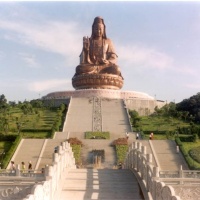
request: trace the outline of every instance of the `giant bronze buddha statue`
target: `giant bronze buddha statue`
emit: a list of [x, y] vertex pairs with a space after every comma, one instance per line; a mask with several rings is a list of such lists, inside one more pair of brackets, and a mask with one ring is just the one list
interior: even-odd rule
[[106, 27], [104, 21], [101, 17], [96, 17], [92, 26], [92, 34], [90, 38], [86, 37], [83, 37], [83, 48], [80, 57], [80, 64], [76, 68], [76, 72], [72, 80], [73, 87], [76, 89], [87, 89], [91, 88], [96, 89], [120, 89], [123, 85], [123, 78], [120, 71], [119, 66], [117, 66], [117, 56], [115, 52], [114, 47], [111, 40], [106, 37]]

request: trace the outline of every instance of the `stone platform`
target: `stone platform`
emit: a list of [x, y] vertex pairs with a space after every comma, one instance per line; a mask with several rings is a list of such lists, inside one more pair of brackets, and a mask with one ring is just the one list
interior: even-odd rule
[[151, 100], [155, 100], [154, 97], [142, 92], [132, 91], [126, 91], [107, 89], [81, 89], [83, 90], [66, 91], [62, 91], [54, 92], [50, 93], [43, 97], [43, 99], [47, 100], [48, 99], [68, 99], [71, 97], [85, 98], [90, 97], [110, 98], [115, 99], [140, 99]]

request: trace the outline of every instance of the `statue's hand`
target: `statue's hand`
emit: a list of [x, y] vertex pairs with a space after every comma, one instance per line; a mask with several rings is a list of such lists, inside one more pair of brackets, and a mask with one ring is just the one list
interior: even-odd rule
[[104, 59], [103, 59], [100, 61], [104, 64], [108, 64], [110, 62], [108, 60]]
[[89, 49], [89, 38], [87, 37], [83, 37], [83, 49], [88, 51]]

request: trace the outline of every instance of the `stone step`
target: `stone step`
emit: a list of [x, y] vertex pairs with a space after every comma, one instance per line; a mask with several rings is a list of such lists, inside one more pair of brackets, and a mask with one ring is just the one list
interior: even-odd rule
[[[22, 139], [22, 140], [16, 151], [14, 155], [11, 159], [12, 160], [16, 163], [14, 164], [20, 164], [21, 167], [21, 161], [25, 162], [26, 168], [27, 170], [29, 161], [31, 161], [33, 169], [35, 169], [37, 162], [39, 158], [40, 153], [42, 149], [43, 145], [45, 141], [45, 139]], [[10, 166], [9, 164], [7, 168], [11, 167]]]
[[[66, 119], [65, 127], [63, 131], [66, 132], [81, 132], [92, 131], [94, 126], [93, 121], [94, 107], [93, 103], [93, 98], [73, 98], [70, 102], [70, 104]], [[123, 100], [119, 99], [103, 99], [105, 98], [101, 99], [101, 122], [102, 131], [117, 132], [122, 133], [129, 132], [131, 131], [131, 127], [129, 123], [129, 119], [127, 113]]]
[[169, 140], [153, 140], [149, 141], [151, 142], [153, 148], [159, 164], [161, 170], [178, 170], [180, 169], [180, 165], [182, 165], [183, 169], [187, 170], [189, 169], [186, 162], [183, 157], [181, 153], [182, 152], [177, 153], [176, 145], [175, 141]]
[[43, 152], [40, 156], [39, 159], [40, 157], [40, 162], [38, 164], [37, 169], [40, 170], [46, 166], [44, 165], [52, 165], [53, 154], [54, 152], [55, 147], [60, 145], [63, 140], [61, 139], [49, 139], [45, 140], [47, 141], [44, 148]]
[[89, 98], [74, 98], [72, 99], [71, 99], [69, 108], [67, 114], [66, 119], [65, 132], [71, 132], [71, 131], [75, 132], [79, 132], [88, 131], [92, 130], [92, 119], [93, 105]]
[[132, 131], [129, 123], [128, 117], [123, 100], [119, 99], [103, 99], [101, 100], [102, 110], [102, 125], [103, 131], [116, 132], [123, 133]]
[[141, 192], [140, 188], [134, 175], [131, 171], [127, 170], [118, 170], [104, 169], [100, 170], [90, 169], [75, 169], [77, 170], [72, 170], [67, 174], [63, 184], [61, 188], [61, 191], [59, 199], [62, 200], [66, 199], [87, 200], [95, 199], [108, 200], [126, 200], [130, 199], [135, 200], [140, 200], [144, 199]]

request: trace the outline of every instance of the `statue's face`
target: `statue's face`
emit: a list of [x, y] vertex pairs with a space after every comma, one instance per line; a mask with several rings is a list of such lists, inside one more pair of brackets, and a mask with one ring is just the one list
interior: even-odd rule
[[98, 24], [94, 26], [93, 32], [95, 37], [102, 37], [104, 32], [104, 28], [103, 24]]

